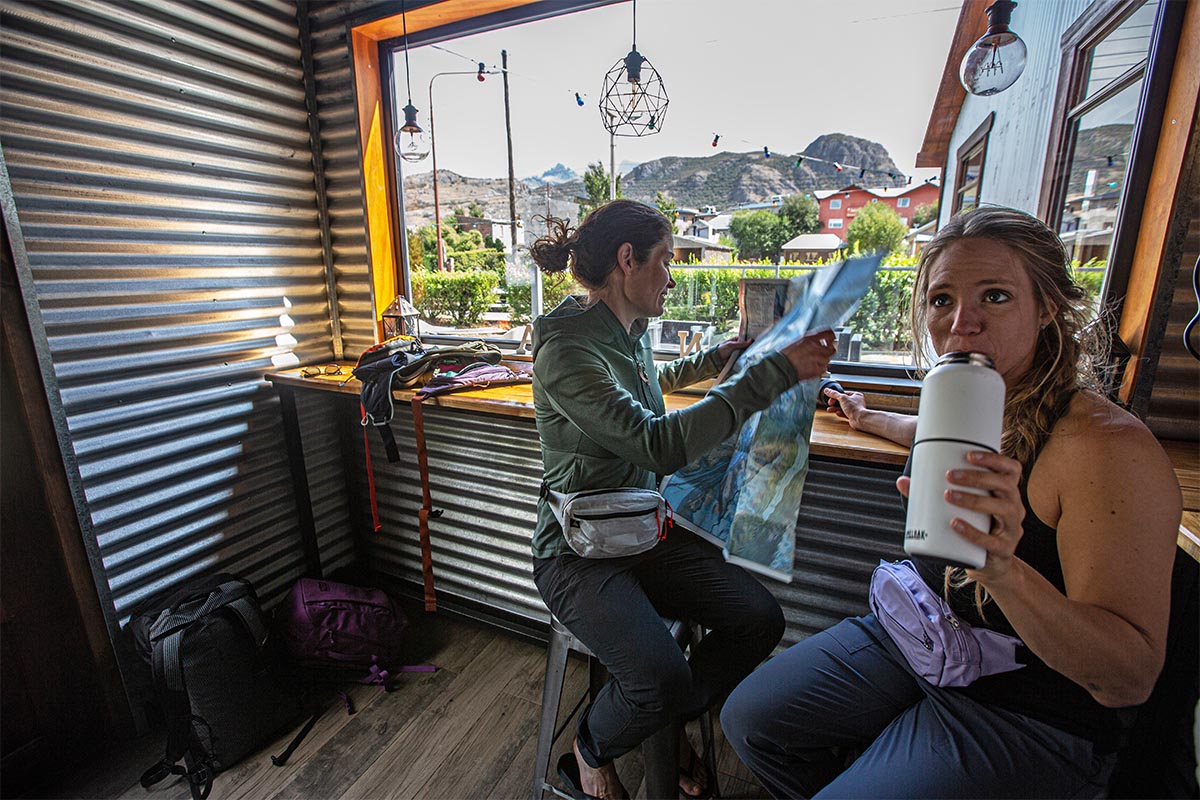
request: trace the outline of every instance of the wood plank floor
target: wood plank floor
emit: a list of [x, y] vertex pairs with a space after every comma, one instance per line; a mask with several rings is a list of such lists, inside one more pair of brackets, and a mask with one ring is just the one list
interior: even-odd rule
[[[502, 798], [513, 800], [529, 798], [545, 665], [545, 648], [488, 627], [441, 614], [413, 613], [414, 661], [436, 664], [437, 672], [402, 674], [397, 689], [387, 694], [377, 687], [350, 685], [346, 690], [357, 711], [348, 715], [337, 696], [284, 768], [272, 766], [269, 755], [281, 752], [294, 733], [294, 728], [216, 778], [210, 800], [377, 800]], [[82, 766], [69, 765], [54, 783], [31, 797], [139, 800], [191, 800], [186, 783], [165, 781], [147, 791], [137, 782], [141, 771], [160, 757], [164, 741], [160, 732], [112, 748]], [[750, 775], [717, 730], [720, 794], [727, 798], [769, 798]], [[567, 715], [583, 692], [587, 678], [585, 661], [570, 659], [560, 715]], [[641, 754], [636, 751], [617, 761], [619, 775], [635, 797], [643, 797]], [[570, 745], [566, 734], [556, 746], [551, 765]], [[688, 730], [693, 743], [699, 744], [699, 730]]]

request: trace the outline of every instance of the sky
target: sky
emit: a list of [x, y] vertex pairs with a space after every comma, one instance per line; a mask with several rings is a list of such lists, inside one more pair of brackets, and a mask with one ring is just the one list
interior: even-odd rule
[[[671, 102], [657, 135], [616, 138], [615, 162], [630, 165], [669, 155], [703, 156], [725, 151], [797, 154], [820, 134], [839, 132], [882, 143], [900, 170], [921, 180], [937, 170], [914, 168], [958, 16], [956, 0], [641, 0], [636, 3], [636, 47], [658, 72]], [[501, 49], [508, 50], [514, 164], [517, 179], [539, 174], [560, 162], [581, 174], [591, 162], [609, 163], [610, 137], [602, 124], [597, 104], [606, 72], [629, 52], [634, 37], [634, 3], [617, 4], [413, 49], [409, 54], [412, 104], [420, 110], [418, 121], [429, 135], [430, 81], [437, 72], [467, 71], [473, 74], [438, 76], [432, 85], [437, 167], [473, 177], [507, 177], [502, 76], [488, 76], [481, 84], [474, 75], [476, 61], [499, 69]], [[396, 69], [399, 106], [408, 101], [402, 52]], [[431, 170], [432, 158], [403, 166], [406, 176]]]

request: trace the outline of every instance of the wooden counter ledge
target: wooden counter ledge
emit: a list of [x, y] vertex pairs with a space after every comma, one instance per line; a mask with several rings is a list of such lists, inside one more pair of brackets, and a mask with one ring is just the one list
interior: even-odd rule
[[[810, 446], [812, 455], [824, 457], [899, 466], [906, 462], [908, 449], [876, 436], [852, 430], [846, 422], [830, 412], [821, 411], [815, 416]], [[533, 419], [534, 415], [531, 386], [527, 384], [450, 393], [429, 399], [426, 403], [440, 407]], [[268, 373], [265, 378], [274, 384], [300, 389], [342, 393], [359, 396], [361, 383], [350, 375], [351, 365], [342, 363], [342, 374], [302, 377], [300, 368]], [[677, 393], [665, 397], [668, 411], [683, 408], [700, 399], [697, 395]], [[393, 393], [398, 401], [407, 402], [414, 395], [413, 391], [398, 390]]]

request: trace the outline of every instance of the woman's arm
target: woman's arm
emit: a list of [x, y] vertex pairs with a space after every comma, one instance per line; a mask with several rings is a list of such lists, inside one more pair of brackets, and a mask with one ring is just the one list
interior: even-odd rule
[[1182, 499], [1171, 465], [1151, 433], [1131, 418], [1114, 421], [1112, 413], [1129, 416], [1113, 408], [1106, 424], [1097, 425], [1093, 414], [1091, 428], [1057, 431], [1033, 470], [1033, 479], [1055, 489], [1061, 513], [1057, 523], [1059, 553], [1067, 591], [1065, 596], [1013, 552], [1020, 538], [1024, 510], [1018, 487], [1020, 464], [992, 453], [973, 454], [973, 462], [989, 471], [951, 471], [951, 483], [991, 490], [993, 497], [946, 494], [952, 503], [995, 515], [990, 536], [963, 523], [957, 532], [988, 550], [986, 567], [967, 573], [985, 587], [1027, 646], [1052, 668], [1084, 687], [1102, 705], [1121, 708], [1146, 701], [1163, 663], [1170, 599], [1170, 578]]
[[598, 356], [588, 340], [562, 336], [544, 345], [538, 357], [572, 366], [569, 370], [558, 370], [534, 376], [552, 407], [595, 443], [637, 466], [661, 474], [673, 473], [729, 436], [754, 412], [766, 407], [798, 379], [785, 358], [778, 355], [760, 361], [741, 379], [718, 394], [714, 392], [683, 409], [659, 417], [615, 379], [607, 363]]
[[843, 393], [826, 387], [827, 409], [848, 421], [852, 429], [874, 434], [906, 447], [911, 447], [915, 433], [917, 420], [917, 416], [867, 409], [863, 394], [856, 392]]
[[658, 366], [657, 372], [661, 391], [664, 395], [706, 379], [713, 378], [720, 374], [729, 361], [752, 344], [751, 340], [729, 339], [704, 351]]

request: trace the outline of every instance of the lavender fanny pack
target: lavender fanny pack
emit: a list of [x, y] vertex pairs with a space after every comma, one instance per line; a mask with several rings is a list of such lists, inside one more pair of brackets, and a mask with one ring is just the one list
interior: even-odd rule
[[1024, 666], [1018, 659], [1018, 653], [1025, 648], [1020, 638], [973, 626], [956, 617], [944, 599], [930, 589], [921, 578], [910, 560], [894, 562], [881, 562], [872, 575], [869, 603], [875, 616], [915, 672], [931, 684], [941, 687], [960, 687], [969, 685], [980, 677], [1016, 670]]

